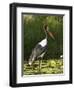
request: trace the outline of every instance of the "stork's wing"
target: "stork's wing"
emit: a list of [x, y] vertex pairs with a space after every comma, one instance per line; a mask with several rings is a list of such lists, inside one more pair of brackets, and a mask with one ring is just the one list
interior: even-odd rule
[[39, 44], [38, 43], [34, 49], [33, 49], [29, 59], [29, 64], [31, 65], [33, 61], [41, 55], [41, 54], [46, 52], [46, 50], [47, 46], [43, 47]]
[[47, 45], [44, 47], [43, 47], [39, 44], [37, 44], [33, 51], [36, 56], [37, 57], [41, 55], [42, 53], [46, 51], [47, 47]]

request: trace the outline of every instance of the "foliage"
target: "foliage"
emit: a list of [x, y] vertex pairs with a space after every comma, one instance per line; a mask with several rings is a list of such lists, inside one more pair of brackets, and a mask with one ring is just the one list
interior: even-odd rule
[[40, 72], [39, 69], [39, 62], [37, 61], [31, 66], [30, 66], [26, 63], [24, 63], [24, 66], [23, 75], [31, 75], [44, 74], [63, 74], [63, 60], [59, 60], [55, 59], [56, 60], [51, 59], [49, 60], [42, 60]]

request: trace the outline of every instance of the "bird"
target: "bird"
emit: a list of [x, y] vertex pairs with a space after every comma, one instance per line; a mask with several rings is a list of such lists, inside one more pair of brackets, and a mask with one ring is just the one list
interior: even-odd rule
[[[47, 24], [46, 24], [44, 25], [43, 26], [43, 30], [45, 34], [45, 38], [39, 42], [37, 44], [32, 51], [32, 52], [29, 58], [29, 63], [27, 63], [31, 66], [32, 65], [34, 61], [39, 59], [39, 71], [40, 71], [41, 67], [41, 61], [43, 58], [47, 50], [48, 42], [48, 34], [54, 41], [55, 39], [53, 35], [49, 30], [49, 28]], [[40, 59], [38, 58], [42, 58]]]
[[63, 59], [63, 55], [60, 55], [60, 59]]

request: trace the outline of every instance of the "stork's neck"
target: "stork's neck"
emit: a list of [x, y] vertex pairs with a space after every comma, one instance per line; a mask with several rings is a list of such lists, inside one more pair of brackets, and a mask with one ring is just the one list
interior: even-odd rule
[[46, 30], [44, 30], [46, 38], [45, 36], [46, 40], [48, 38], [48, 34], [47, 34]]

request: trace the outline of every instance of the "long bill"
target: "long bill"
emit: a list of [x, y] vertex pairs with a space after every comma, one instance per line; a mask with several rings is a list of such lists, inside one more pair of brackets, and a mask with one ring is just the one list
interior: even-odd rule
[[55, 40], [55, 39], [53, 35], [50, 31], [47, 31], [50, 37]]

